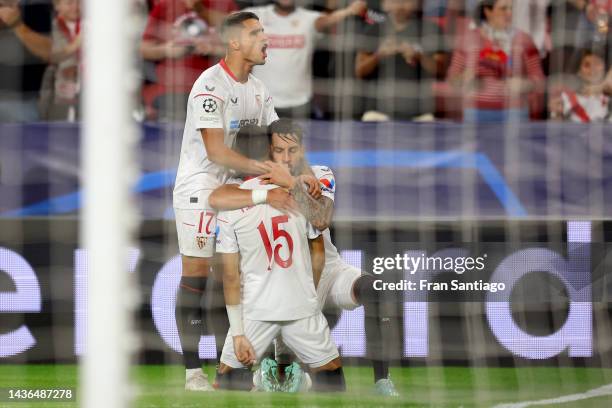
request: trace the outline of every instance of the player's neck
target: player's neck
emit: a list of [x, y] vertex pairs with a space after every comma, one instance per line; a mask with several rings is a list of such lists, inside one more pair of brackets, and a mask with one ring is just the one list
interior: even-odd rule
[[227, 70], [229, 70], [230, 75], [238, 82], [243, 83], [247, 82], [250, 73], [253, 67], [253, 65], [238, 56], [232, 55], [227, 55], [223, 60]]

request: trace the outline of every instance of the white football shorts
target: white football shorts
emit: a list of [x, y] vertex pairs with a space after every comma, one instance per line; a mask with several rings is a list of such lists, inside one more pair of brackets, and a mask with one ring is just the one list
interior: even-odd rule
[[332, 308], [338, 308], [344, 310], [352, 310], [359, 306], [353, 297], [353, 286], [355, 282], [362, 274], [361, 270], [343, 262], [330, 267], [325, 267], [322, 273], [317, 290], [317, 296], [321, 310]]
[[179, 251], [182, 255], [203, 258], [213, 257], [215, 245], [216, 223], [217, 223], [216, 212], [212, 209], [180, 209], [174, 208], [176, 223]]
[[[322, 313], [318, 313], [312, 316], [294, 321], [257, 321], [244, 319], [244, 325], [245, 335], [253, 347], [255, 351], [257, 361], [260, 362], [265, 352], [276, 337], [280, 335], [285, 343], [295, 354], [299, 360], [313, 368], [321, 367], [339, 357], [338, 349], [331, 339], [331, 334], [327, 322]], [[221, 362], [233, 368], [240, 368], [245, 367], [237, 360], [234, 350], [232, 337], [229, 332], [226, 338], [221, 357]]]

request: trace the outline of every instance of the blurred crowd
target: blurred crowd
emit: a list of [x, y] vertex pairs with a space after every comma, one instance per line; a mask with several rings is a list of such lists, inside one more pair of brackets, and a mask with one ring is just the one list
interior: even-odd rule
[[[268, 62], [253, 72], [269, 87], [280, 116], [334, 120], [350, 119], [369, 121], [399, 120], [416, 121], [449, 120], [480, 123], [513, 120], [548, 120], [583, 122], [609, 121], [612, 89], [612, 0], [315, 0], [307, 5], [293, 0], [189, 0], [133, 0], [135, 18], [141, 33], [137, 49], [142, 75], [141, 97], [134, 117], [152, 121], [180, 121], [184, 118], [188, 91], [201, 72], [223, 58], [223, 48], [216, 29], [226, 14], [246, 8], [258, 14], [269, 38]], [[81, 14], [80, 0], [0, 0], [0, 122], [41, 121], [79, 121], [82, 61]]]

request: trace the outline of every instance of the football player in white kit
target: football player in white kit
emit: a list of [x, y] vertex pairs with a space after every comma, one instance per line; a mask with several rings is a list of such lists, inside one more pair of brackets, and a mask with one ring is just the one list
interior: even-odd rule
[[216, 214], [207, 201], [210, 192], [226, 181], [228, 168], [256, 175], [269, 171], [269, 167], [258, 161], [248, 159], [231, 149], [237, 132], [245, 124], [267, 125], [277, 118], [270, 95], [261, 81], [251, 75], [252, 67], [266, 63], [267, 38], [255, 13], [239, 12], [227, 16], [221, 27], [221, 34], [226, 46], [226, 56], [217, 64], [203, 72], [194, 84], [189, 97], [179, 163], [173, 196], [173, 201], [180, 252], [182, 256], [182, 275], [177, 298], [176, 313], [186, 372], [186, 390], [212, 391], [213, 389], [202, 371], [198, 353], [198, 347], [202, 327], [201, 298], [205, 290], [215, 243]]
[[[279, 185], [289, 188], [301, 211], [315, 228], [322, 230], [325, 252], [325, 265], [317, 289], [317, 294], [320, 307], [324, 310], [336, 309], [351, 310], [362, 304], [365, 310], [365, 323], [368, 351], [373, 364], [375, 388], [379, 394], [389, 396], [399, 396], [389, 376], [389, 365], [383, 349], [391, 331], [392, 319], [386, 315], [391, 305], [383, 305], [382, 293], [373, 289], [374, 278], [345, 262], [332, 242], [329, 227], [332, 216], [335, 190], [335, 178], [330, 168], [322, 166], [307, 167], [302, 142], [303, 131], [296, 122], [286, 119], [280, 119], [269, 125], [268, 132], [271, 136], [271, 157], [274, 163], [268, 163], [276, 172], [261, 176]], [[240, 190], [235, 185], [227, 184], [212, 192], [211, 204], [220, 210], [241, 208], [251, 204], [251, 197], [248, 192]], [[293, 176], [304, 174], [310, 170], [321, 184], [322, 197], [316, 200], [305, 193], [302, 183], [294, 183], [285, 176], [279, 166], [287, 167]], [[282, 354], [277, 350], [277, 359]]]
[[[261, 360], [263, 354], [277, 336], [281, 336], [285, 342], [304, 363], [309, 365], [313, 376], [315, 391], [344, 391], [345, 385], [341, 362], [337, 348], [333, 342], [327, 322], [319, 308], [315, 286], [311, 256], [313, 242], [308, 240], [317, 238], [321, 246], [320, 232], [312, 227], [301, 213], [286, 214], [266, 204], [258, 204], [257, 194], [277, 186], [268, 185], [262, 186], [258, 177], [244, 182], [242, 187], [251, 189], [254, 205], [240, 209], [220, 212], [218, 216], [219, 232], [217, 238], [217, 251], [222, 254], [224, 292], [230, 327], [223, 350], [217, 376], [219, 388], [250, 390], [254, 382], [252, 371], [245, 367]], [[235, 148], [247, 157], [266, 159], [269, 154], [269, 138], [265, 130], [248, 134], [243, 132], [239, 133]], [[281, 390], [278, 381], [270, 390]]]

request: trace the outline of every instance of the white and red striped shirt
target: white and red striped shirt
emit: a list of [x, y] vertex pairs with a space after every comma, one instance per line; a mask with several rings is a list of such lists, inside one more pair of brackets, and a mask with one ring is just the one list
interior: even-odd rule
[[489, 109], [521, 108], [527, 106], [528, 100], [524, 95], [519, 98], [511, 98], [507, 90], [507, 80], [513, 77], [531, 80], [536, 88], [531, 92], [542, 93], [545, 79], [538, 51], [529, 35], [519, 30], [514, 30], [512, 37], [510, 55], [499, 48], [489, 39], [484, 36], [480, 29], [472, 29], [466, 36], [461, 46], [454, 51], [448, 74], [450, 78], [464, 73], [468, 70], [473, 70], [478, 84], [478, 89], [465, 97], [466, 108]]

